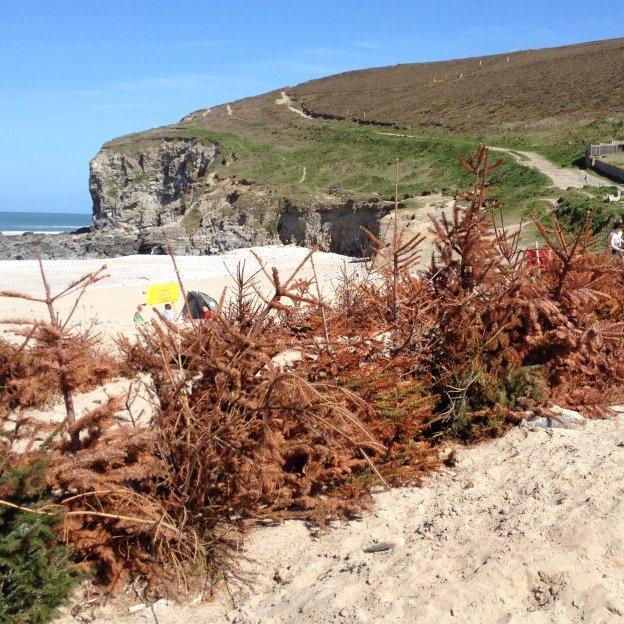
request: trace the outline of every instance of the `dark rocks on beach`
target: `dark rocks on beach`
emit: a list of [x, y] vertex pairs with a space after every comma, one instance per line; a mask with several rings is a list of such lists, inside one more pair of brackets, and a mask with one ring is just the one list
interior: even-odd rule
[[166, 253], [165, 246], [165, 232], [175, 253], [187, 255], [208, 255], [220, 253], [239, 247], [251, 246], [256, 242], [238, 237], [236, 231], [218, 230], [200, 232], [191, 236], [175, 227], [165, 229], [147, 229], [136, 232], [114, 229], [93, 230], [86, 228], [71, 233], [49, 234], [26, 233], [19, 235], [0, 235], [0, 260], [23, 260], [35, 258], [38, 247], [44, 259], [52, 259], [93, 257], [102, 258], [124, 256], [138, 254], [157, 255]]
[[39, 249], [42, 257], [46, 259], [92, 257], [107, 257], [127, 255], [137, 253], [137, 244], [136, 239], [114, 233], [103, 235], [99, 233], [96, 235], [89, 231], [85, 232], [82, 227], [83, 233], [37, 234], [28, 232], [20, 235], [0, 235], [0, 259], [7, 260], [21, 260], [32, 259], [36, 257], [36, 250]]

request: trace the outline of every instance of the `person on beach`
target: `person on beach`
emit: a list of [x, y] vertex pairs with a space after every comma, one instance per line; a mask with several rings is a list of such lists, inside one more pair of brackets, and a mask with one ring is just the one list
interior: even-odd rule
[[201, 316], [202, 314], [202, 319], [207, 320], [211, 318], [212, 316], [212, 312], [209, 307], [208, 305], [204, 304], [202, 307]]
[[175, 314], [172, 307], [170, 303], [166, 303], [165, 306], [162, 314], [163, 314], [164, 319], [170, 323], [174, 323], [175, 321]]
[[139, 304], [141, 305], [138, 305], [136, 310], [134, 314], [133, 321], [135, 325], [135, 326], [139, 326], [144, 325], [145, 321], [142, 315], [143, 305]]
[[622, 225], [618, 223], [614, 227], [610, 235], [609, 243], [611, 250], [612, 254], [620, 254], [624, 253], [624, 249], [622, 247], [622, 238], [623, 234]]

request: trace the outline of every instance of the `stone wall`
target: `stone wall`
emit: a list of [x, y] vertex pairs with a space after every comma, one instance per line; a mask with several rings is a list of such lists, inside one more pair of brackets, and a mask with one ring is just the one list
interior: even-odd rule
[[624, 168], [618, 167], [610, 164], [602, 160], [597, 159], [593, 158], [590, 165], [592, 169], [616, 181], [620, 182], [624, 182]]
[[585, 162], [586, 166], [616, 181], [624, 182], [624, 168], [608, 163], [600, 158], [602, 156], [623, 152], [624, 154], [624, 141], [613, 141], [607, 144], [588, 145], [585, 150]]

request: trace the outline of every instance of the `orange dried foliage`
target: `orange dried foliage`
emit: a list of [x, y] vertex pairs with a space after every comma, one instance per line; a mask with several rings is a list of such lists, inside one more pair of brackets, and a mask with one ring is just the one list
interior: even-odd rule
[[[248, 521], [261, 518], [306, 517], [318, 522], [350, 514], [365, 502], [371, 483], [416, 483], [439, 463], [436, 444], [452, 436], [473, 440], [500, 433], [530, 408], [541, 414], [551, 401], [587, 410], [624, 396], [624, 336], [619, 318], [624, 268], [612, 255], [591, 253], [588, 229], [570, 240], [555, 219], [552, 231], [540, 227], [553, 258], [545, 267], [531, 265], [518, 245], [518, 232], [510, 234], [496, 216], [497, 204], [488, 201], [488, 176], [500, 163], [488, 164], [488, 151], [481, 146], [475, 158], [463, 162], [476, 182], [450, 216], [432, 221], [438, 255], [421, 275], [415, 269], [421, 238], [408, 238], [396, 228], [390, 245], [371, 235], [376, 254], [364, 277], [344, 272], [332, 304], [324, 300], [318, 282], [299, 279], [299, 268], [286, 279], [260, 262], [260, 270], [272, 283], [274, 292], [266, 297], [242, 265], [235, 276], [236, 289], [219, 316], [178, 327], [159, 321], [143, 328], [138, 342], [121, 339], [127, 374], [143, 373], [151, 380], [155, 414], [149, 428], [119, 423], [115, 400], [77, 419], [50, 448], [49, 482], [64, 513], [67, 536], [85, 562], [95, 564], [100, 579], [114, 589], [133, 576], [142, 575], [159, 591], [168, 583], [187, 580], [188, 561], [222, 565], [231, 540], [238, 538]], [[56, 353], [60, 345], [48, 326], [35, 328], [43, 353]], [[278, 367], [273, 358], [288, 348], [302, 355], [286, 372]], [[65, 377], [77, 388], [69, 367]]]

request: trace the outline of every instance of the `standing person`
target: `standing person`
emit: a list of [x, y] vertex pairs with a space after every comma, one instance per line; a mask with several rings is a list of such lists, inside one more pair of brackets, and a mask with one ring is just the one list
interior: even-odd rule
[[165, 320], [171, 323], [175, 323], [175, 314], [172, 307], [170, 303], [166, 303], [163, 312], [163, 316]]
[[135, 325], [135, 326], [139, 326], [144, 325], [145, 321], [142, 315], [142, 311], [144, 306], [140, 304], [141, 305], [138, 305], [136, 310], [134, 314], [133, 321]]
[[622, 248], [623, 236], [622, 224], [616, 224], [613, 229], [610, 235], [609, 243], [611, 250], [613, 254], [619, 253], [620, 254], [624, 253], [624, 249]]

